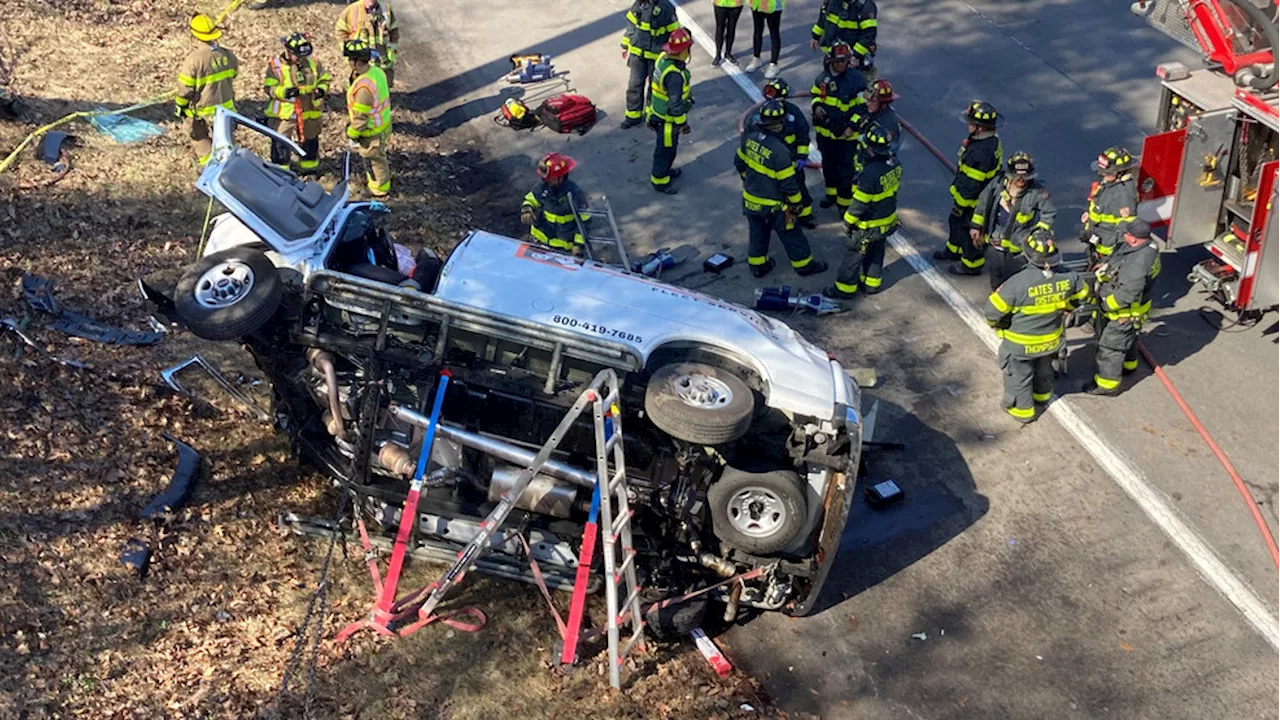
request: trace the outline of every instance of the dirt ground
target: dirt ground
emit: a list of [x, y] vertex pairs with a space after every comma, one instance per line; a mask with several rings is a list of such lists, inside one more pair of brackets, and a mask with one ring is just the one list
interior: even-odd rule
[[[152, 348], [112, 347], [66, 337], [25, 306], [19, 280], [26, 273], [53, 278], [61, 304], [122, 328], [146, 330], [147, 310], [134, 285], [138, 276], [175, 273], [193, 259], [208, 201], [191, 187], [198, 171], [166, 101], [136, 115], [167, 127], [165, 135], [138, 145], [117, 145], [80, 122], [62, 128], [78, 136], [70, 172], [56, 184], [30, 149], [0, 180], [0, 318], [32, 317], [28, 332], [41, 349], [0, 342], [0, 717], [254, 717], [270, 713], [324, 555], [326, 541], [283, 535], [275, 525], [281, 511], [329, 516], [336, 502], [324, 479], [297, 466], [288, 446], [269, 425], [251, 420], [224, 394], [197, 401], [174, 394], [160, 380], [158, 371], [199, 351], [233, 373], [255, 374], [241, 353], [174, 332]], [[395, 643], [365, 635], [337, 649], [326, 641], [319, 654], [310, 706], [317, 717], [489, 717], [513, 712], [535, 717], [781, 717], [752, 680], [739, 674], [719, 680], [690, 644], [658, 646], [640, 660], [624, 695], [610, 693], [597, 647], [582, 668], [567, 676], [550, 670], [555, 628], [536, 589], [477, 577], [449, 603], [481, 607], [491, 621], [474, 636], [435, 626]], [[6, 154], [36, 127], [73, 111], [121, 107], [168, 91], [176, 64], [191, 46], [185, 28], [190, 13], [218, 9], [184, 3], [56, 1], [6, 5], [6, 36], [19, 53], [13, 88], [27, 106], [20, 119], [0, 119], [0, 152]], [[444, 148], [425, 131], [430, 119], [400, 87], [395, 104], [393, 232], [399, 242], [448, 250], [491, 202], [511, 203], [519, 193], [494, 182], [474, 148]], [[345, 68], [329, 33], [339, 4], [285, 2], [283, 7], [237, 11], [223, 41], [241, 58], [240, 109], [252, 118], [262, 109], [257, 79], [280, 34], [308, 29], [335, 81], [322, 147], [328, 184], [337, 178]], [[177, 457], [162, 431], [194, 445], [212, 467], [187, 507], [158, 524], [141, 523], [136, 514], [170, 480]], [[335, 553], [325, 637], [366, 613], [371, 591], [360, 551], [354, 544]], [[118, 561], [129, 538], [148, 540], [156, 552], [144, 582]], [[310, 684], [305, 652], [282, 706], [285, 717], [300, 717]], [[415, 565], [404, 586], [428, 582], [434, 569]], [[84, 369], [58, 364], [53, 356], [85, 363]]]

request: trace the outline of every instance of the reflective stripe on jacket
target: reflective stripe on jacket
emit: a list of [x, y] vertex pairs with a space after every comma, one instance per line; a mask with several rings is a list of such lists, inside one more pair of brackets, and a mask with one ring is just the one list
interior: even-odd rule
[[897, 195], [901, 182], [902, 166], [896, 156], [876, 156], [869, 160], [859, 174], [853, 189], [852, 202], [844, 214], [843, 220], [848, 227], [860, 231], [890, 234], [897, 224]]
[[663, 0], [652, 1], [646, 0], [635, 0], [626, 15], [629, 25], [623, 34], [620, 44], [629, 54], [652, 60], [658, 59], [670, 33], [681, 26], [673, 8]]
[[238, 60], [230, 51], [212, 44], [206, 44], [189, 54], [182, 63], [178, 73], [178, 91], [175, 101], [176, 105], [186, 109], [187, 114], [206, 118], [214, 116], [217, 106], [235, 110], [234, 80], [238, 71]]
[[[1056, 213], [1056, 207], [1051, 200], [1049, 191], [1037, 180], [1033, 180], [1016, 198], [1011, 196], [1006, 187], [1006, 182], [998, 180], [987, 185], [978, 198], [971, 222], [971, 227], [979, 230], [984, 240], [988, 240], [992, 246], [1011, 253], [1021, 252], [1023, 243], [1037, 227], [1052, 231]], [[1008, 203], [1008, 220], [1000, 227], [995, 227], [999, 213], [997, 203]]]
[[569, 250], [575, 245], [585, 245], [585, 239], [578, 229], [569, 200], [571, 195], [578, 209], [578, 219], [584, 223], [590, 220], [590, 213], [587, 209], [588, 201], [586, 194], [572, 181], [566, 179], [559, 187], [553, 187], [543, 182], [525, 195], [521, 208], [523, 212], [526, 208], [535, 216], [530, 228], [530, 235], [537, 241], [555, 248]]
[[997, 335], [1004, 341], [1004, 349], [1019, 357], [1038, 357], [1055, 353], [1061, 346], [1066, 313], [1081, 304], [1089, 296], [1089, 288], [1080, 275], [1072, 273], [1058, 274], [1032, 266], [1023, 269], [1008, 279], [988, 297], [985, 312], [986, 321], [997, 329]]
[[[784, 124], [782, 137], [795, 160], [807, 159], [810, 151], [810, 126], [808, 121], [797, 106], [789, 101], [782, 100], [787, 113]], [[760, 119], [758, 110], [750, 115], [744, 126], [744, 132], [758, 130], [760, 125]]]
[[[319, 119], [322, 115], [322, 109], [314, 96], [314, 91], [318, 88], [327, 92], [331, 77], [314, 58], [304, 58], [302, 67], [294, 66], [278, 55], [269, 62], [263, 84], [268, 96], [272, 99], [265, 112], [268, 117], [286, 119], [293, 117], [295, 108], [300, 106], [302, 119]], [[284, 95], [285, 89], [295, 87], [300, 91], [297, 100], [285, 100]]]
[[347, 94], [349, 121], [347, 136], [351, 138], [372, 137], [391, 131], [391, 113], [389, 92], [385, 73], [377, 66], [371, 66], [364, 74], [352, 81]]
[[394, 64], [398, 50], [399, 29], [395, 15], [389, 6], [379, 2], [373, 12], [365, 10], [363, 0], [358, 0], [345, 7], [335, 24], [334, 37], [341, 43], [347, 40], [360, 39], [367, 41], [375, 54], [374, 63], [380, 66]]
[[1100, 239], [1095, 249], [1103, 256], [1111, 255], [1114, 248], [1120, 241], [1125, 226], [1135, 220], [1138, 200], [1138, 191], [1136, 183], [1130, 173], [1125, 175], [1113, 182], [1098, 182], [1090, 194], [1087, 212], [1088, 218], [1086, 229], [1088, 233], [1095, 235]]
[[[862, 116], [865, 112], [865, 100], [861, 94], [867, 87], [862, 73], [849, 69], [837, 75], [824, 71], [817, 76], [811, 89], [811, 109], [816, 111], [820, 106], [826, 114], [821, 119], [815, 112], [813, 122], [814, 130], [820, 136], [835, 140], [856, 141], [860, 135], [858, 131], [862, 123]], [[844, 131], [851, 127], [856, 131], [848, 137], [843, 136]]]
[[837, 40], [843, 40], [849, 44], [857, 56], [864, 57], [871, 53], [876, 41], [878, 25], [877, 8], [874, 0], [826, 0], [821, 7], [818, 18], [812, 29], [812, 37], [819, 42], [820, 47], [825, 54]]
[[687, 120], [687, 113], [693, 102], [691, 91], [691, 77], [685, 63], [670, 57], [664, 53], [657, 59], [651, 80], [648, 115], [673, 124], [685, 124]]
[[1154, 242], [1134, 248], [1126, 243], [1117, 244], [1114, 252], [1106, 261], [1109, 271], [1105, 273], [1106, 279], [1098, 286], [1099, 307], [1108, 319], [1134, 318], [1141, 322], [1150, 310], [1153, 289], [1161, 268], [1158, 248]]
[[785, 141], [780, 135], [757, 129], [744, 134], [734, 160], [734, 166], [743, 181], [743, 196], [744, 214], [759, 213], [771, 213], [781, 209], [784, 205], [798, 209], [802, 201], [800, 186], [801, 179], [795, 167], [794, 159]]
[[958, 154], [957, 170], [949, 191], [956, 206], [964, 208], [975, 208], [978, 204], [978, 197], [1000, 170], [1003, 160], [1003, 151], [1001, 142], [994, 133], [968, 137], [963, 141]]

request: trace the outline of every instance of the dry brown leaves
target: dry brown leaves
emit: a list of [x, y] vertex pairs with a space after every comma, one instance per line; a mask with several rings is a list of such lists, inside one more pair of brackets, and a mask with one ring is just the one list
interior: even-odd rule
[[[254, 717], [272, 702], [322, 557], [323, 542], [278, 535], [274, 521], [282, 509], [327, 516], [335, 509], [325, 480], [300, 470], [272, 428], [249, 421], [224, 397], [198, 403], [172, 394], [159, 380], [158, 371], [198, 351], [231, 370], [257, 374], [241, 353], [174, 334], [152, 348], [115, 348], [67, 338], [36, 317], [28, 333], [52, 354], [89, 363], [92, 371], [67, 368], [28, 348], [17, 358], [13, 343], [0, 338], [0, 715], [29, 717]], [[601, 655], [567, 678], [549, 670], [555, 631], [535, 590], [479, 578], [453, 602], [478, 604], [493, 620], [483, 632], [467, 637], [435, 626], [397, 643], [363, 636], [341, 648], [323, 648], [314, 701], [321, 717], [493, 717], [519, 712], [535, 717], [756, 717], [769, 706], [749, 679], [719, 680], [688, 647], [661, 648], [638, 666], [632, 688], [621, 697], [607, 691]], [[207, 202], [191, 187], [196, 174], [184, 137], [169, 123], [167, 103], [139, 115], [170, 127], [166, 135], [140, 145], [115, 145], [82, 123], [65, 128], [80, 136], [71, 174], [45, 190], [16, 190], [47, 178], [50, 169], [29, 155], [0, 178], [0, 318], [27, 314], [18, 283], [23, 272], [53, 277], [63, 305], [126, 328], [145, 329], [146, 310], [133, 285], [138, 276], [176, 271], [192, 260]], [[186, 18], [217, 7], [150, 0], [45, 0], [6, 6], [6, 30], [20, 57], [14, 88], [29, 108], [20, 122], [0, 121], [0, 152], [5, 154], [35, 127], [75, 110], [123, 106], [168, 90], [174, 68], [188, 48]], [[476, 222], [475, 193], [494, 180], [477, 172], [478, 152], [442, 150], [429, 133], [426, 113], [401, 94], [393, 159], [396, 176], [393, 230], [400, 242], [446, 250]], [[237, 13], [224, 40], [242, 59], [241, 110], [256, 115], [256, 76], [286, 32], [304, 28], [316, 35], [319, 59], [345, 84], [337, 49], [326, 41], [338, 4], [317, 3]], [[136, 521], [137, 511], [168, 483], [177, 459], [162, 430], [187, 441], [211, 461], [213, 471], [184, 510], [157, 527]], [[329, 635], [367, 612], [371, 588], [355, 548], [334, 566]], [[128, 538], [150, 541], [155, 551], [148, 580], [141, 582], [117, 560]], [[321, 142], [332, 183], [343, 141], [339, 92]], [[405, 585], [430, 580], [432, 568], [414, 567]], [[300, 684], [285, 707], [296, 715]]]

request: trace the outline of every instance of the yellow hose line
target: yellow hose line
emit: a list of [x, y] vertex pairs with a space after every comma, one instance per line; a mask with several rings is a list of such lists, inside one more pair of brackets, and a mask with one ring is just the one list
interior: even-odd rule
[[[20, 153], [24, 149], [34, 140], [49, 131], [59, 126], [77, 119], [112, 114], [124, 114], [155, 105], [170, 99], [177, 95], [177, 90], [172, 90], [163, 94], [119, 110], [103, 111], [80, 111], [72, 113], [39, 128], [28, 135], [0, 164], [0, 173], [6, 171], [14, 162]], [[229, 16], [243, 4], [245, 0], [233, 0], [215, 17], [215, 25], [219, 25]]]

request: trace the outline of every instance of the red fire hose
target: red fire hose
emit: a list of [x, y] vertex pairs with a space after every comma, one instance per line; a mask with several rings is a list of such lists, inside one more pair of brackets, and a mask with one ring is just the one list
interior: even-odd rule
[[[1229, 475], [1239, 493], [1246, 503], [1255, 522], [1266, 544], [1274, 563], [1280, 568], [1280, 550], [1274, 537], [1262, 514], [1258, 508], [1258, 504], [1225, 453], [1218, 445], [1149, 351], [1139, 342], [1137, 346], [1142, 356], [1151, 367], [1158, 378]], [[956, 171], [956, 165], [913, 126], [900, 117], [900, 125], [952, 172]]]

